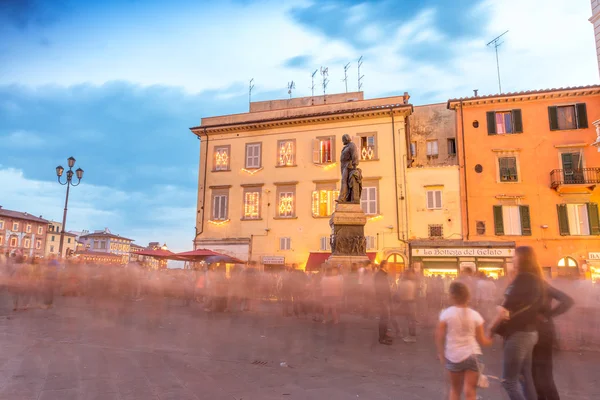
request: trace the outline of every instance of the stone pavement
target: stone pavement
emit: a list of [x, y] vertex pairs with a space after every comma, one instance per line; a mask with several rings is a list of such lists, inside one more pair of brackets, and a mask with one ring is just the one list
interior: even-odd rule
[[[80, 298], [58, 298], [56, 309], [13, 312], [8, 309], [8, 297], [3, 293], [0, 298], [0, 400], [151, 400], [212, 400], [383, 399], [440, 399], [444, 397], [446, 385], [443, 372], [437, 361], [431, 331], [422, 331], [417, 344], [406, 344], [400, 341], [389, 347], [376, 343], [376, 321], [346, 315], [339, 326], [318, 324], [308, 320], [282, 317], [273, 312], [273, 306], [264, 306], [272, 312], [246, 313], [238, 315], [205, 313], [195, 304], [188, 308], [178, 305], [147, 301], [128, 303], [105, 302], [97, 305]], [[600, 354], [561, 352], [556, 355], [556, 378], [563, 400], [600, 399]], [[484, 355], [487, 373], [499, 376], [500, 358], [499, 344]], [[499, 383], [492, 380], [491, 387], [479, 392], [483, 399], [504, 399]]]

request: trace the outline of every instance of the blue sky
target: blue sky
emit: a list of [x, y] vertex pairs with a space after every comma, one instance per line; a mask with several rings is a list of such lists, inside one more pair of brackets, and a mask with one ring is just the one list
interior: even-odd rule
[[194, 231], [199, 143], [187, 128], [198, 125], [201, 117], [247, 111], [247, 80], [255, 78], [254, 100], [287, 97], [286, 83], [295, 80], [297, 96], [310, 95], [310, 73], [321, 66], [329, 66], [329, 93], [343, 91], [343, 66], [350, 61], [349, 90], [356, 90], [356, 60], [363, 55], [364, 90], [367, 97], [388, 96], [408, 91], [414, 104], [445, 101], [451, 97], [469, 96], [475, 88], [481, 95], [497, 92], [494, 52], [484, 44], [500, 33], [509, 30], [500, 49], [503, 90], [510, 91], [599, 83], [590, 6], [588, 1], [546, 0], [542, 9], [539, 0], [380, 0], [359, 2], [347, 0], [289, 1], [107, 0], [95, 2], [79, 0], [4, 0], [0, 2], [0, 189], [0, 205], [55, 219], [61, 219], [64, 188], [55, 182], [54, 168], [72, 154], [85, 171], [84, 183], [72, 191], [68, 229], [101, 229], [105, 227], [143, 244], [156, 239], [175, 249], [190, 249]]

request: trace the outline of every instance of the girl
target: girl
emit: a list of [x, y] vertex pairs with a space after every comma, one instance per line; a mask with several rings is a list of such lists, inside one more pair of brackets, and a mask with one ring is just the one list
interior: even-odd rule
[[450, 299], [453, 305], [441, 312], [436, 335], [436, 339], [438, 350], [438, 356], [442, 364], [449, 372], [451, 384], [449, 400], [460, 400], [463, 391], [467, 400], [475, 400], [477, 384], [480, 372], [479, 365], [479, 357], [482, 353], [479, 345], [488, 346], [492, 344], [492, 340], [484, 335], [483, 319], [479, 313], [468, 307], [470, 294], [466, 285], [459, 282], [453, 282], [449, 288]]

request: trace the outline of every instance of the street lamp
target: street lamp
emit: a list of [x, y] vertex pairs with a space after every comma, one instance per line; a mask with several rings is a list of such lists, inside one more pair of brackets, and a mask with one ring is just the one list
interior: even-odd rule
[[[76, 160], [72, 157], [67, 158], [69, 169], [66, 174], [66, 180], [64, 183], [60, 180], [64, 172], [64, 168], [60, 165], [56, 167], [56, 172], [58, 181], [61, 185], [65, 185], [67, 186], [64, 210], [62, 224], [62, 228], [60, 236], [59, 249], [59, 255], [62, 259], [63, 253], [64, 236], [66, 224], [67, 210], [69, 195], [70, 186], [78, 186], [83, 176], [84, 171], [80, 168], [73, 172], [72, 168], [75, 164]], [[77, 178], [77, 183], [72, 183], [73, 175], [75, 174]]]

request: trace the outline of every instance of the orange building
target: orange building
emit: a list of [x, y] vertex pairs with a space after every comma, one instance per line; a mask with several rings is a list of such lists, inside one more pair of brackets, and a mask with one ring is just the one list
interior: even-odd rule
[[[600, 115], [600, 85], [592, 86], [532, 91], [448, 100], [447, 107], [457, 112], [457, 135], [461, 182], [463, 233], [465, 241], [514, 242], [517, 246], [526, 245], [534, 247], [547, 275], [600, 278], [600, 225], [598, 207], [600, 199], [600, 157], [595, 125], [599, 123]], [[510, 272], [513, 264], [505, 262], [505, 272]]]

